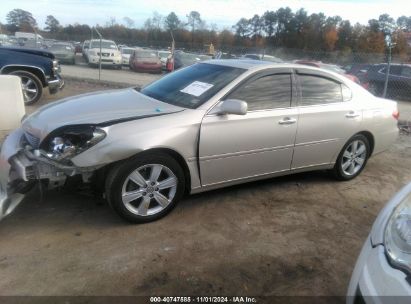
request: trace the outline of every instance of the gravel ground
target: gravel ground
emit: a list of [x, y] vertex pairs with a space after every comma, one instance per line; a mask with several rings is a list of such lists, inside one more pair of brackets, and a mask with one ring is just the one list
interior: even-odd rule
[[[391, 196], [411, 179], [411, 161], [411, 142], [409, 136], [402, 135], [390, 150], [371, 158], [366, 168], [357, 179], [347, 182], [336, 182], [325, 172], [307, 173], [246, 184], [188, 197], [182, 201], [172, 213], [160, 221], [143, 225], [128, 225], [114, 214], [106, 203], [91, 196], [86, 192], [51, 191], [41, 196], [36, 190], [30, 194], [15, 213], [0, 224], [0, 295], [249, 295], [314, 295], [343, 296], [346, 292], [350, 276], [359, 252], [379, 211]], [[69, 80], [64, 90], [57, 97], [110, 88], [110, 86]], [[408, 112], [411, 104], [401, 103], [401, 109]], [[57, 96], [51, 96], [42, 103], [51, 102]], [[32, 112], [38, 106], [27, 109]]]

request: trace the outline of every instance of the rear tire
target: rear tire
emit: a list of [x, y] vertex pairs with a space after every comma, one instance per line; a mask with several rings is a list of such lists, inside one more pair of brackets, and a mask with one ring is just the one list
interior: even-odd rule
[[183, 196], [185, 188], [185, 179], [183, 170], [176, 160], [166, 154], [157, 152], [148, 154], [143, 152], [135, 157], [121, 162], [112, 168], [107, 176], [105, 188], [107, 198], [111, 206], [118, 215], [129, 222], [136, 223], [144, 223], [157, 220], [169, 213]]
[[15, 75], [20, 77], [22, 84], [23, 96], [25, 104], [26, 105], [30, 105], [35, 103], [41, 99], [43, 92], [43, 87], [41, 82], [39, 78], [35, 75], [27, 71], [22, 70], [18, 70], [10, 73], [10, 75]]
[[370, 155], [370, 145], [368, 140], [365, 136], [361, 134], [355, 135], [345, 144], [340, 153], [333, 169], [333, 175], [337, 180], [346, 181], [350, 180], [354, 178], [360, 174], [366, 165], [367, 162]]

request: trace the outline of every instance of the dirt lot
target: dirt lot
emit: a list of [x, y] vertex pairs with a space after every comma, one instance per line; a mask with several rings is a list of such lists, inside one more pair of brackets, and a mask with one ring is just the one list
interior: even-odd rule
[[[38, 192], [33, 192], [12, 216], [0, 223], [0, 295], [254, 295], [344, 295], [359, 251], [369, 232], [376, 215], [390, 197], [411, 179], [411, 138], [403, 135], [389, 151], [372, 158], [363, 173], [352, 182], [336, 182], [324, 172], [308, 173], [247, 184], [189, 197], [182, 201], [172, 213], [160, 221], [143, 225], [130, 225], [125, 223], [112, 212], [107, 204], [85, 193], [54, 191], [46, 193], [41, 200]], [[111, 88], [83, 82], [68, 81], [66, 88], [58, 97]], [[410, 104], [402, 103], [401, 108], [409, 114]], [[49, 97], [46, 102], [52, 101], [55, 97]]]

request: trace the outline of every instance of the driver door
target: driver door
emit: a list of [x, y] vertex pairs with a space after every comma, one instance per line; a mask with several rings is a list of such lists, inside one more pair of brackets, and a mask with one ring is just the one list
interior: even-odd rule
[[298, 119], [298, 110], [294, 105], [293, 98], [296, 96], [293, 83], [293, 74], [289, 70], [281, 72], [267, 71], [254, 76], [241, 83], [223, 99], [239, 99], [248, 102], [248, 111], [246, 115], [227, 114], [223, 115], [209, 114], [204, 117], [201, 125], [199, 151], [200, 163], [200, 170], [202, 186], [208, 186], [271, 174], [276, 172], [289, 171], [291, 166]]

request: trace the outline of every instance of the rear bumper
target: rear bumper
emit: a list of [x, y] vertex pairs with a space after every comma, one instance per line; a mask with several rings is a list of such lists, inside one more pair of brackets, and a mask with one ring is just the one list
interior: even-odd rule
[[146, 72], [161, 73], [162, 71], [162, 66], [160, 65], [144, 65], [134, 64], [133, 66], [133, 70], [140, 72]]
[[47, 85], [49, 89], [50, 94], [54, 94], [61, 90], [64, 87], [65, 83], [63, 79], [62, 79], [60, 75], [57, 75], [56, 79], [50, 80], [47, 83]]
[[18, 154], [22, 149], [21, 144], [23, 135], [23, 131], [21, 129], [17, 129], [8, 136], [6, 138], [0, 150], [0, 221], [5, 217], [13, 212], [16, 207], [17, 207], [24, 197], [24, 195], [16, 192], [12, 185], [16, 181], [19, 179], [19, 173], [17, 169], [12, 167], [10, 161], [12, 157]]

